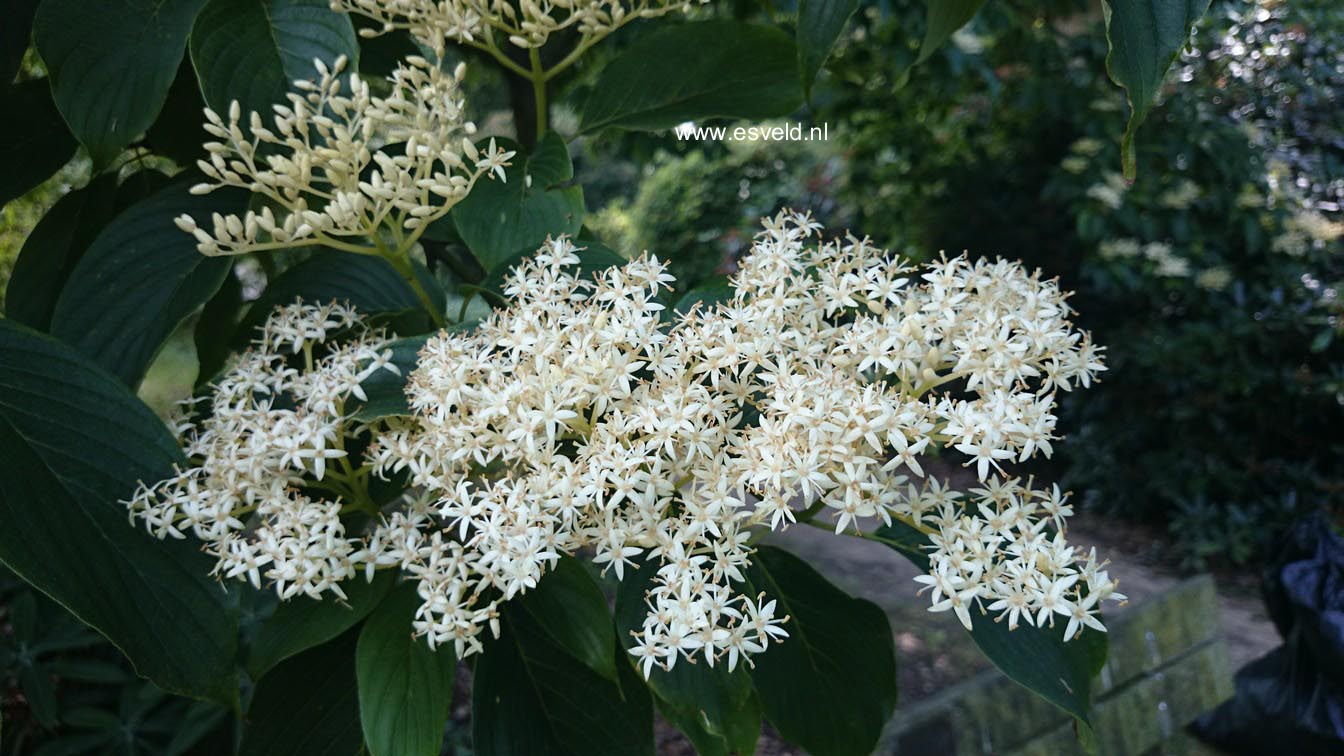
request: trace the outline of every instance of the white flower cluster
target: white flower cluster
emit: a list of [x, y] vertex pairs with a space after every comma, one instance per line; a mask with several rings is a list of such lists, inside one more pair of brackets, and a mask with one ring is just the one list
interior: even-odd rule
[[1179, 183], [1167, 189], [1158, 197], [1158, 201], [1161, 206], [1172, 209], [1184, 210], [1189, 208], [1203, 196], [1203, 192], [1195, 182], [1189, 179], [1182, 179]]
[[[1053, 451], [1055, 392], [1089, 384], [1103, 367], [1098, 348], [1069, 322], [1070, 311], [1057, 284], [1010, 262], [943, 258], [915, 268], [857, 238], [814, 243], [820, 227], [804, 215], [784, 213], [768, 221], [734, 278], [732, 299], [667, 319], [660, 298], [672, 280], [661, 263], [647, 255], [588, 279], [577, 274], [577, 249], [565, 238], [550, 241], [506, 281], [511, 304], [470, 331], [442, 332], [427, 341], [406, 389], [413, 416], [386, 419], [359, 461], [348, 459], [347, 442], [368, 438], [346, 411], [349, 397], [363, 398], [362, 380], [391, 366], [385, 333], [365, 327], [347, 307], [294, 304], [272, 314], [256, 344], [217, 382], [209, 411], [178, 429], [194, 466], [135, 492], [130, 517], [161, 538], [192, 532], [218, 561], [216, 574], [273, 583], [280, 596], [342, 594], [341, 580], [394, 567], [417, 584], [422, 603], [412, 624], [433, 645], [450, 643], [463, 658], [482, 649], [481, 632], [498, 632], [500, 604], [534, 587], [563, 555], [584, 553], [623, 580], [636, 565], [650, 565], [646, 620], [631, 649], [646, 673], [684, 657], [735, 665], [788, 634], [774, 601], [749, 582], [752, 531], [804, 523], [846, 532], [874, 520], [916, 530], [928, 537], [930, 611], [951, 611], [969, 627], [975, 610], [1016, 625], [1067, 622], [1066, 636], [1100, 625], [1099, 602], [1123, 599], [1093, 553], [1083, 557], [1064, 540], [1067, 497], [1000, 475], [1002, 465]], [[925, 477], [919, 457], [938, 447], [962, 456], [983, 484], [963, 495]], [[370, 474], [405, 482], [409, 493], [381, 506], [369, 499]], [[371, 517], [367, 531], [348, 533], [346, 515]]]
[[1124, 203], [1124, 198], [1129, 188], [1128, 184], [1122, 175], [1114, 172], [1108, 172], [1103, 176], [1102, 181], [1094, 184], [1087, 189], [1086, 196], [1099, 202], [1111, 210], [1118, 210]]
[[1038, 626], [1052, 625], [1057, 614], [1067, 620], [1064, 636], [1067, 641], [1087, 627], [1105, 631], [1098, 615], [1101, 600], [1125, 601], [1092, 549], [1084, 560], [1065, 540], [1066, 521], [1072, 510], [1056, 485], [1049, 490], [1036, 490], [1017, 479], [989, 479], [984, 488], [971, 489], [967, 496], [930, 482], [920, 490], [911, 485], [907, 498], [892, 511], [914, 523], [933, 525], [930, 573], [915, 578], [932, 591], [932, 611], [952, 610], [967, 629], [972, 627], [971, 609], [978, 605], [1006, 620], [1011, 630], [1022, 622]]
[[[581, 39], [578, 47], [585, 48], [635, 19], [657, 17], [673, 11], [685, 11], [708, 0], [536, 0], [340, 0], [331, 0], [333, 10], [355, 13], [371, 18], [382, 25], [382, 32], [405, 28], [418, 41], [442, 57], [448, 41], [493, 50], [499, 49], [493, 37], [497, 34], [518, 48], [533, 49], [544, 46], [552, 34], [570, 29], [576, 30]], [[366, 30], [366, 35], [376, 34], [379, 30]]]
[[1098, 250], [1100, 257], [1107, 260], [1117, 260], [1142, 257], [1153, 263], [1150, 269], [1154, 276], [1176, 278], [1189, 276], [1191, 270], [1189, 260], [1175, 253], [1171, 245], [1163, 242], [1150, 242], [1143, 244], [1132, 237], [1101, 241]]
[[[415, 417], [397, 420], [368, 452], [376, 469], [386, 476], [403, 473], [421, 493], [405, 511], [386, 513], [363, 554], [368, 568], [398, 566], [417, 580], [423, 601], [414, 626], [434, 644], [452, 642], [460, 656], [480, 650], [479, 633], [497, 623], [498, 603], [533, 587], [562, 554], [586, 551], [620, 579], [637, 560], [657, 564], [646, 621], [633, 650], [647, 674], [654, 664], [670, 669], [680, 655], [733, 665], [787, 634], [772, 600], [746, 586], [751, 529], [831, 517], [837, 532], [858, 527], [860, 518], [899, 519], [931, 536], [933, 610], [952, 609], [966, 623], [972, 608], [1038, 624], [1067, 616], [1070, 636], [1082, 625], [1097, 627], [1096, 604], [1114, 589], [1093, 560], [1082, 565], [1060, 535], [1068, 507], [1058, 491], [1042, 493], [996, 476], [1002, 464], [1052, 452], [1055, 392], [1088, 385], [1102, 366], [1098, 348], [1070, 324], [1065, 296], [1055, 284], [1010, 262], [944, 258], [915, 269], [858, 239], [808, 244], [820, 228], [806, 216], [784, 213], [768, 222], [734, 278], [734, 298], [663, 322], [659, 295], [671, 279], [660, 262], [644, 256], [589, 281], [575, 274], [575, 247], [566, 239], [553, 240], [511, 276], [506, 292], [514, 303], [470, 332], [443, 333], [427, 342], [407, 389]], [[940, 486], [908, 486], [908, 475], [924, 476], [918, 457], [937, 446], [966, 456], [987, 487], [964, 506]]]
[[1344, 236], [1344, 222], [1332, 220], [1318, 211], [1305, 209], [1297, 209], [1284, 225], [1284, 230], [1273, 239], [1271, 246], [1273, 251], [1293, 257], [1302, 257], [1312, 250], [1324, 249]]
[[[346, 597], [339, 583], [355, 574], [361, 539], [348, 536], [342, 519], [344, 499], [373, 512], [372, 503], [360, 501], [357, 484], [352, 478], [345, 443], [353, 430], [344, 408], [349, 397], [365, 398], [360, 383], [379, 370], [396, 371], [382, 331], [365, 327], [351, 309], [337, 304], [316, 306], [297, 303], [280, 308], [269, 317], [254, 344], [214, 385], [210, 404], [199, 421], [183, 420], [175, 429], [192, 465], [153, 485], [142, 484], [128, 503], [132, 521], [139, 521], [154, 536], [180, 538], [189, 530], [217, 560], [216, 575], [246, 579], [259, 588], [264, 576], [283, 600], [302, 593], [317, 598], [327, 592]], [[338, 347], [327, 343], [336, 333], [347, 337]], [[325, 491], [332, 499], [314, 498]]]
[[1233, 283], [1235, 279], [1231, 270], [1223, 266], [1214, 266], [1201, 271], [1195, 275], [1194, 280], [1195, 285], [1205, 290], [1215, 292], [1224, 290]]
[[209, 181], [191, 189], [200, 195], [224, 186], [241, 187], [265, 200], [260, 209], [237, 215], [214, 215], [208, 231], [188, 214], [177, 218], [178, 227], [196, 237], [201, 254], [226, 255], [318, 244], [358, 253], [377, 254], [382, 250], [366, 243], [388, 229], [404, 247], [403, 233], [417, 238], [423, 227], [446, 214], [484, 174], [504, 178], [504, 168], [514, 153], [497, 148], [493, 139], [483, 153], [470, 140], [475, 125], [464, 119], [458, 84], [465, 72], [461, 66], [452, 74], [417, 56], [402, 61], [390, 77], [391, 93], [377, 98], [358, 74], [342, 75], [347, 62], [343, 55], [332, 68], [315, 60], [319, 81], [296, 81], [287, 105], [276, 105], [272, 126], [267, 126], [258, 112], [249, 114], [245, 128], [239, 104], [235, 100], [226, 120], [207, 108], [205, 130], [219, 140], [204, 145], [210, 157], [197, 163]]

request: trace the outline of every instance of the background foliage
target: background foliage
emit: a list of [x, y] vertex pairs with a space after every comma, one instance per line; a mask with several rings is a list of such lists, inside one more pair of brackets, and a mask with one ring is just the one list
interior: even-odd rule
[[[855, 226], [920, 255], [936, 249], [993, 251], [1035, 263], [1073, 288], [1080, 318], [1108, 348], [1111, 367], [1100, 388], [1066, 406], [1065, 426], [1079, 430], [1060, 451], [1069, 481], [1096, 510], [1168, 526], [1186, 563], [1255, 560], [1300, 514], [1324, 507], [1339, 511], [1344, 493], [1338, 472], [1344, 355], [1339, 344], [1340, 162], [1342, 156], [1340, 10], [1334, 3], [1215, 3], [1137, 142], [1138, 178], [1130, 185], [1120, 174], [1114, 134], [1126, 115], [1097, 66], [1107, 51], [1094, 31], [1102, 22], [1087, 4], [1064, 2], [1029, 24], [1009, 4], [987, 8], [931, 65], [948, 67], [939, 75], [911, 78], [888, 100], [864, 95], [901, 78], [900, 62], [832, 99], [828, 116], [849, 123], [840, 205], [855, 208]], [[861, 17], [860, 33], [885, 40], [879, 48], [852, 42], [832, 65], [853, 76], [884, 64], [874, 49], [907, 49], [909, 19], [872, 10]], [[903, 13], [918, 17], [919, 4], [906, 4]]]

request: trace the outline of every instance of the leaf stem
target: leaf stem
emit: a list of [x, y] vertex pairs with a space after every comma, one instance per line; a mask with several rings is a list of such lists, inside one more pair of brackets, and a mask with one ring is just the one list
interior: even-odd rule
[[485, 44], [474, 44], [474, 46], [486, 52], [496, 59], [504, 68], [524, 78], [530, 78], [530, 73], [512, 60], [495, 44], [492, 33], [487, 32], [485, 36]]
[[536, 108], [537, 137], [539, 141], [548, 129], [547, 74], [541, 63], [539, 50], [534, 47], [529, 49], [529, 60], [531, 67], [530, 79], [532, 83], [533, 92]]
[[436, 328], [442, 328], [447, 325], [446, 316], [439, 309], [419, 280], [406, 247], [394, 250], [385, 245], [382, 241], [374, 237], [379, 253], [403, 278], [415, 294], [430, 317]]

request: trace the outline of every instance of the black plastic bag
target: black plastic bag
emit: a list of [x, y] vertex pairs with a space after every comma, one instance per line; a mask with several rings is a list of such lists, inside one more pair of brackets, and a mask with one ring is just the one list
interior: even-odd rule
[[1265, 602], [1285, 644], [1237, 672], [1235, 697], [1195, 721], [1190, 728], [1195, 736], [1229, 753], [1246, 754], [1284, 753], [1301, 754], [1344, 754], [1344, 539], [1334, 532], [1326, 518], [1319, 515], [1299, 523], [1264, 576]]

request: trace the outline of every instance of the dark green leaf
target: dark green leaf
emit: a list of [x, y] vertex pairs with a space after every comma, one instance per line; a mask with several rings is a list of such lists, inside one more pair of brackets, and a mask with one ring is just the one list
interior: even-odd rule
[[916, 62], [921, 63], [926, 60], [959, 29], [970, 21], [986, 0], [929, 0], [928, 4], [926, 29]]
[[244, 305], [242, 284], [232, 269], [225, 277], [221, 287], [205, 305], [195, 328], [194, 341], [198, 363], [197, 386], [202, 386], [212, 381], [223, 368], [232, 350], [232, 344], [239, 328], [239, 317]]
[[1125, 89], [1130, 109], [1130, 116], [1121, 142], [1123, 171], [1126, 178], [1133, 179], [1137, 173], [1133, 145], [1136, 132], [1152, 106], [1166, 73], [1180, 51], [1188, 42], [1192, 26], [1207, 10], [1210, 0], [1103, 0], [1109, 51], [1107, 58], [1107, 70], [1113, 82]]
[[858, 0], [799, 0], [798, 11], [797, 40], [799, 67], [805, 92], [809, 93], [817, 75], [824, 64], [847, 22], [858, 6]]
[[0, 319], [0, 561], [102, 633], [127, 655], [139, 673], [174, 692], [228, 702], [236, 696], [234, 670], [237, 618], [226, 595], [209, 575], [211, 563], [193, 542], [158, 541], [131, 526], [120, 500], [132, 495], [138, 480], [152, 481], [168, 475], [183, 459], [168, 430], [126, 387], [64, 345], [10, 321]]
[[411, 372], [415, 369], [420, 351], [429, 337], [425, 335], [395, 340], [391, 345], [393, 356], [391, 362], [398, 367], [399, 373], [381, 370], [373, 374], [360, 385], [368, 398], [353, 415], [356, 420], [371, 421], [383, 417], [412, 414], [405, 395], [405, 386]]
[[59, 656], [51, 660], [50, 666], [53, 672], [67, 679], [102, 685], [113, 685], [125, 683], [135, 678], [121, 665], [97, 659], [66, 656]]
[[90, 185], [69, 193], [52, 206], [28, 235], [16, 261], [6, 294], [6, 316], [39, 330], [48, 330], [58, 296], [75, 265], [98, 233], [114, 217], [117, 186], [116, 176], [108, 174], [95, 178]]
[[110, 723], [88, 731], [77, 732], [62, 736], [43, 744], [41, 748], [34, 751], [34, 756], [82, 756], [89, 753], [104, 753], [117, 750], [117, 732]]
[[601, 589], [578, 559], [564, 556], [538, 583], [537, 587], [515, 596], [512, 604], [519, 610], [527, 613], [536, 624], [546, 632], [550, 639], [595, 671], [614, 682], [618, 680], [615, 660], [616, 640], [609, 610]]
[[3, 110], [8, 114], [22, 114], [22, 117], [12, 116], [0, 120], [0, 157], [5, 167], [0, 174], [0, 206], [24, 194], [50, 177], [71, 159], [78, 147], [53, 103], [47, 79], [34, 79], [0, 90], [3, 94]]
[[187, 175], [118, 215], [98, 236], [74, 268], [56, 304], [51, 323], [52, 334], [66, 341], [132, 386], [136, 386], [167, 337], [218, 290], [231, 265], [230, 259], [204, 257], [197, 252], [195, 239], [174, 226], [173, 218], [183, 213], [208, 218], [212, 212], [236, 212], [242, 209], [245, 195], [239, 190], [221, 190], [205, 196], [192, 196], [186, 190], [195, 180]]
[[341, 54], [349, 58], [350, 70], [357, 70], [359, 47], [349, 15], [332, 11], [329, 0], [208, 0], [192, 28], [190, 42], [191, 55], [207, 104], [219, 113], [226, 113], [232, 101], [239, 101], [244, 112], [257, 111], [269, 122], [272, 104], [284, 104], [293, 81], [317, 79], [314, 60], [319, 59], [331, 66]]
[[[711, 668], [703, 659], [697, 658], [694, 664], [682, 658], [669, 672], [654, 666], [646, 683], [653, 692], [658, 706], [666, 718], [691, 739], [700, 755], [737, 753], [751, 754], [760, 731], [761, 709], [745, 665], [740, 665], [730, 672], [724, 662]], [[616, 601], [616, 620], [621, 654], [631, 659], [625, 648], [633, 644], [631, 633], [641, 632], [648, 609], [645, 598], [658, 568], [657, 561], [648, 561], [619, 583]]]
[[581, 131], [590, 132], [609, 127], [640, 130], [663, 130], [687, 121], [697, 122], [712, 118], [766, 119], [788, 115], [802, 104], [797, 48], [788, 34], [776, 28], [724, 20], [714, 20], [669, 26], [635, 41], [604, 68], [582, 112]]
[[524, 612], [505, 604], [501, 637], [488, 643], [475, 665], [473, 695], [473, 749], [478, 756], [638, 756], [653, 753], [652, 711], [647, 691], [632, 678], [629, 664], [620, 664], [622, 684], [618, 685], [596, 673], [558, 644]]
[[898, 520], [893, 520], [891, 525], [879, 527], [874, 533], [876, 539], [901, 553], [922, 570], [927, 572], [930, 568], [930, 561], [927, 554], [931, 544], [927, 536], [914, 528]]
[[776, 547], [760, 546], [746, 575], [753, 589], [778, 602], [776, 614], [791, 617], [784, 627], [791, 636], [755, 657], [751, 674], [766, 717], [785, 739], [818, 756], [865, 756], [875, 749], [882, 730], [895, 708], [897, 695], [895, 657], [891, 630], [886, 615], [873, 603], [847, 595], [797, 557]]
[[320, 601], [301, 596], [280, 603], [271, 616], [263, 621], [248, 653], [246, 668], [253, 680], [260, 680], [278, 664], [298, 653], [332, 640], [359, 622], [378, 606], [395, 581], [391, 572], [379, 571], [371, 584], [359, 576], [341, 584], [349, 600], [344, 604], [328, 598]]
[[[1010, 678], [1084, 722], [1088, 721], [1091, 682], [1105, 663], [1108, 644], [1104, 633], [1086, 632], [1068, 643], [1063, 640], [1063, 623], [1053, 628], [1039, 628], [1023, 624], [1010, 631], [1005, 623], [997, 622], [990, 616], [972, 612], [972, 639], [989, 660]], [[904, 523], [895, 520], [892, 525], [879, 528], [874, 534], [877, 539], [903, 554], [923, 570], [929, 569], [925, 536]]]
[[19, 683], [32, 715], [43, 727], [50, 728], [57, 724], [59, 713], [59, 705], [51, 675], [44, 667], [38, 664], [29, 664], [22, 667], [19, 673]]
[[31, 645], [36, 640], [37, 614], [37, 599], [32, 591], [24, 591], [7, 604], [8, 621], [10, 633], [13, 640], [25, 645]]
[[726, 278], [720, 278], [701, 285], [683, 295], [677, 302], [674, 308], [676, 314], [686, 314], [698, 303], [703, 309], [732, 299], [737, 291]]
[[239, 756], [352, 756], [360, 752], [362, 744], [354, 657], [357, 633], [353, 630], [335, 640], [308, 650], [281, 663], [257, 686], [248, 710]]
[[56, 103], [74, 135], [87, 147], [97, 169], [105, 166], [154, 122], [166, 98], [182, 57], [192, 22], [204, 0], [46, 0], [40, 5], [34, 25], [35, 44], [50, 74]]
[[118, 214], [144, 199], [162, 190], [172, 183], [173, 177], [155, 169], [143, 169], [135, 172], [125, 177], [117, 188], [116, 199], [116, 210]]
[[[721, 723], [722, 730], [716, 729], [706, 708], [693, 706], [677, 706], [662, 697], [655, 697], [658, 707], [663, 716], [690, 740], [700, 756], [749, 756], [755, 753], [763, 715], [759, 698], [750, 686], [750, 677], [740, 667], [733, 675], [741, 673], [746, 677], [748, 695]], [[710, 674], [695, 670], [692, 684], [673, 683], [685, 695], [716, 690], [721, 686], [736, 687], [735, 681], [722, 679], [721, 667]], [[678, 667], [673, 670], [673, 676], [690, 676]]]
[[116, 176], [110, 173], [95, 177], [88, 186], [73, 191], [61, 198], [41, 219], [25, 241], [12, 273], [6, 296], [6, 316], [42, 331], [48, 330], [56, 302], [75, 265], [96, 236], [123, 208], [150, 195], [169, 180], [164, 174], [151, 170], [143, 170], [130, 175], [118, 186]]
[[441, 749], [446, 725], [450, 715], [456, 666], [452, 645], [443, 645], [432, 651], [424, 638], [413, 637], [411, 623], [421, 602], [414, 584], [406, 584], [397, 588], [368, 619], [360, 633], [357, 648], [357, 672], [360, 714], [365, 742], [371, 756], [437, 756]]
[[153, 720], [142, 724], [142, 729], [158, 733], [171, 734], [171, 738], [163, 747], [162, 756], [186, 756], [190, 754], [224, 753], [233, 746], [233, 719], [229, 710], [204, 702], [194, 702], [170, 701], [167, 705], [160, 707]]
[[[310, 303], [336, 301], [345, 302], [360, 312], [368, 315], [423, 310], [423, 305], [406, 280], [383, 258], [353, 254], [327, 249], [319, 249], [308, 259], [288, 269], [268, 285], [260, 298], [253, 303], [240, 329], [240, 336], [250, 339], [275, 307], [290, 304], [298, 297]], [[435, 301], [440, 313], [447, 307], [444, 293], [427, 269], [418, 263], [414, 263], [421, 284]]]
[[388, 32], [382, 32], [382, 24], [362, 15], [352, 15], [351, 19], [358, 34], [365, 29], [377, 30], [377, 34], [371, 37], [359, 36], [358, 41], [360, 47], [359, 72], [364, 79], [373, 83], [384, 79], [389, 76], [403, 60], [409, 56], [424, 54], [407, 30], [399, 29]]
[[552, 132], [541, 138], [532, 154], [526, 156], [519, 146], [506, 140], [496, 140], [501, 147], [518, 152], [506, 172], [507, 182], [481, 178], [467, 197], [454, 207], [451, 213], [458, 234], [485, 270], [489, 273], [521, 250], [538, 248], [548, 236], [577, 233], [581, 228], [585, 211], [582, 188], [567, 185], [573, 178], [573, 168], [564, 140]]
[[156, 154], [165, 156], [184, 166], [195, 166], [195, 161], [204, 156], [203, 144], [214, 139], [203, 128], [204, 119], [202, 113], [205, 106], [195, 71], [190, 61], [184, 58], [170, 87], [166, 100], [158, 117], [146, 132], [145, 144]]

